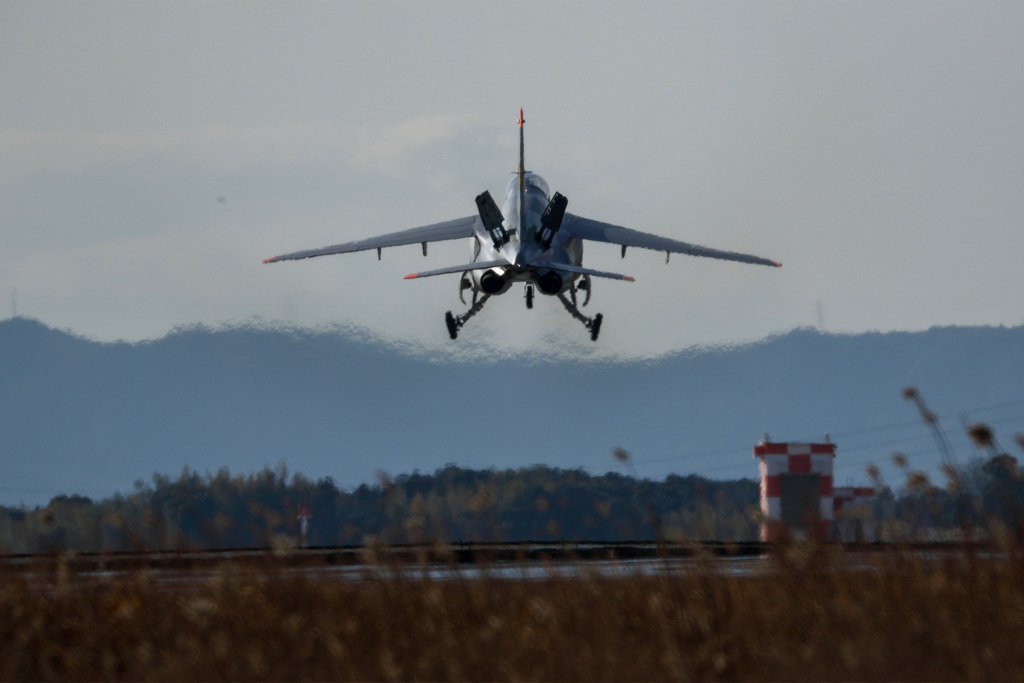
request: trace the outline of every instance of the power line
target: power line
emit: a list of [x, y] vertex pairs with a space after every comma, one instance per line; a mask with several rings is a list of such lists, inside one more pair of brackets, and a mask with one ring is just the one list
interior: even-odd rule
[[[709, 450], [702, 450], [696, 453], [685, 453], [657, 458], [637, 459], [637, 464], [652, 464], [683, 460], [699, 460], [720, 455], [736, 454], [748, 449], [749, 445], [739, 446]], [[919, 419], [862, 428], [836, 434], [832, 438], [840, 439], [894, 429], [920, 426], [923, 420]], [[842, 447], [843, 455], [871, 449], [878, 449], [895, 444], [930, 438], [926, 433], [898, 438], [867, 445], [857, 445]], [[938, 419], [949, 419], [969, 413], [975, 414], [1024, 404], [1024, 398], [941, 415]], [[987, 420], [993, 425], [1004, 424], [1009, 421], [1024, 420], [1024, 414]], [[739, 467], [738, 462], [714, 467], [701, 467], [701, 472], [714, 472]], [[929, 452], [925, 451], [916, 451], [907, 455], [921, 455]], [[844, 463], [850, 462], [844, 457]]]

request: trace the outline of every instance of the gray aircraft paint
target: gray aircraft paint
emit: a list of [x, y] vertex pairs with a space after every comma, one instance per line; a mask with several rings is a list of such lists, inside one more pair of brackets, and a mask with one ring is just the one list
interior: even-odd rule
[[[582, 264], [584, 240], [606, 242], [626, 247], [636, 247], [745, 263], [780, 267], [779, 263], [762, 257], [699, 246], [565, 213], [547, 248], [538, 239], [542, 216], [551, 201], [550, 186], [541, 176], [525, 169], [524, 117], [521, 108], [518, 123], [520, 134], [519, 162], [516, 177], [509, 182], [502, 210], [507, 239], [499, 248], [480, 215], [470, 216], [343, 244], [285, 254], [266, 259], [264, 263], [292, 260], [418, 243], [422, 243], [425, 256], [427, 243], [462, 238], [473, 238], [473, 260], [466, 264], [413, 273], [405, 279], [415, 279], [462, 272], [470, 279], [474, 306], [462, 316], [446, 315], [452, 339], [467, 320], [481, 309], [488, 296], [506, 293], [513, 283], [521, 282], [551, 296], [558, 296], [569, 312], [591, 330], [592, 339], [596, 340], [602, 317], [588, 318], [576, 309], [577, 282], [581, 276], [633, 281], [631, 276], [585, 268]], [[500, 278], [501, 284], [484, 285], [484, 278]], [[533, 296], [528, 292], [528, 307]]]

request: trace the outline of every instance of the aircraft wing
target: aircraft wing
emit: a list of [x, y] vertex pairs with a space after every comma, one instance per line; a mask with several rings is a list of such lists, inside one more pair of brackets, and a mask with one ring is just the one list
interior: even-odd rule
[[474, 225], [481, 221], [477, 215], [466, 217], [356, 241], [321, 248], [290, 253], [266, 259], [263, 263], [269, 263], [287, 260], [295, 260], [327, 255], [353, 252], [412, 244], [474, 237]]
[[734, 252], [724, 251], [678, 241], [566, 213], [560, 229], [573, 237], [588, 240], [617, 244], [623, 247], [636, 247], [668, 252], [777, 267], [781, 267], [781, 264], [766, 258]]

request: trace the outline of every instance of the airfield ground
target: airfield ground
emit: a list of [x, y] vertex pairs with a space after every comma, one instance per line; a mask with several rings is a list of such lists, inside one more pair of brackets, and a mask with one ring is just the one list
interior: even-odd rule
[[298, 680], [473, 680], [496, 679], [565, 680], [971, 680], [1024, 679], [1024, 556], [1015, 550], [917, 548], [890, 552], [854, 553], [840, 547], [794, 545], [767, 553], [756, 572], [734, 572], [735, 560], [702, 551], [689, 558], [630, 560], [622, 568], [661, 564], [665, 571], [601, 571], [602, 561], [578, 561], [576, 572], [555, 571], [564, 561], [520, 562], [553, 570], [517, 577], [514, 571], [473, 571], [462, 574], [455, 563], [447, 574], [435, 575], [382, 553], [356, 573], [311, 571], [323, 562], [298, 567], [288, 554], [171, 568], [91, 569], [73, 557], [7, 563], [0, 591], [0, 678], [7, 680]]

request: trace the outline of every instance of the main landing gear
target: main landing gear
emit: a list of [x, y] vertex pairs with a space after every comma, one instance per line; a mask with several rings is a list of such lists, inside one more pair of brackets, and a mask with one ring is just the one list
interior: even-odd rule
[[[557, 295], [565, 308], [573, 317], [582, 322], [589, 331], [591, 340], [596, 342], [598, 337], [603, 319], [603, 315], [599, 313], [592, 318], [588, 318], [581, 313], [577, 307], [574, 301], [570, 301], [562, 292]], [[573, 292], [573, 299], [575, 300], [575, 292]]]
[[[578, 320], [589, 330], [591, 341], [597, 341], [603, 319], [603, 315], [599, 313], [592, 318], [583, 315], [577, 306], [576, 287], [571, 287], [569, 291], [571, 299], [563, 293], [557, 293], [558, 298], [569, 313]], [[491, 295], [485, 294], [477, 300], [475, 290], [473, 304], [464, 314], [456, 316], [449, 310], [445, 315], [445, 323], [451, 340], [457, 339], [458, 333], [462, 326], [482, 309]], [[526, 304], [528, 309], [533, 309], [535, 291], [533, 284], [527, 284], [525, 291]], [[583, 305], [586, 306], [589, 301], [591, 292], [589, 277], [577, 287], [587, 293]]]
[[445, 319], [446, 326], [451, 339], [456, 339], [458, 335], [458, 331], [465, 323], [468, 320], [481, 310], [486, 302], [490, 298], [491, 294], [485, 294], [477, 301], [475, 301], [471, 308], [464, 314], [457, 316], [453, 315], [451, 311], [446, 312]]

